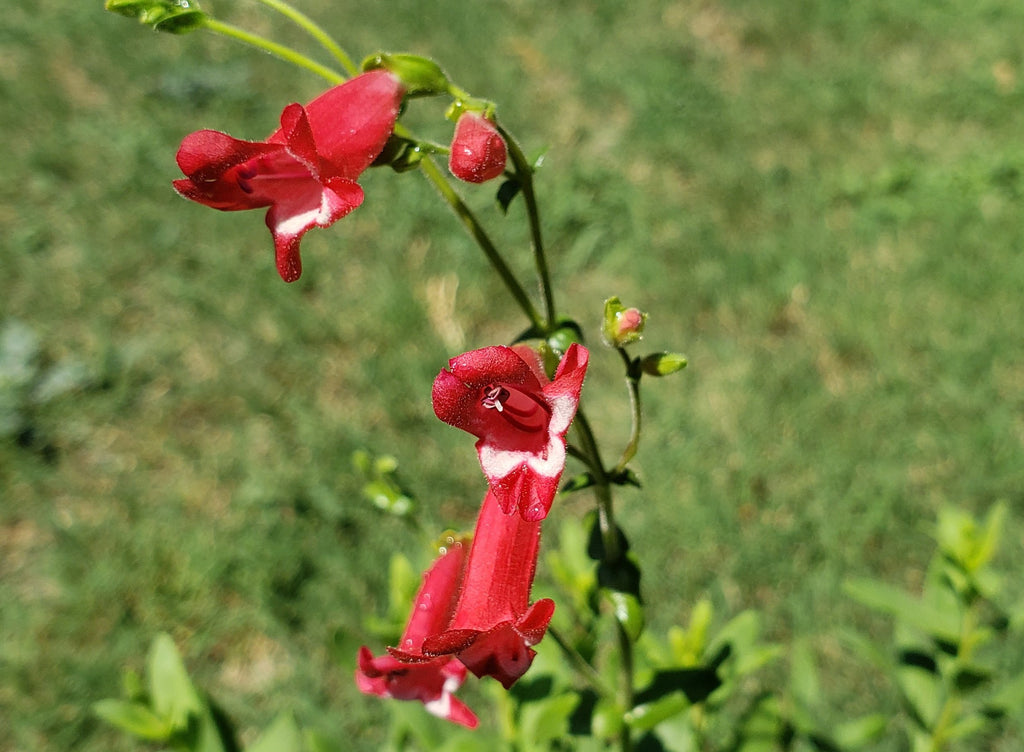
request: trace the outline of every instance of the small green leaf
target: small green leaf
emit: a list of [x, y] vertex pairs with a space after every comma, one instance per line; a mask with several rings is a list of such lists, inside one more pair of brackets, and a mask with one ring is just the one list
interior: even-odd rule
[[147, 660], [147, 677], [152, 708], [158, 716], [165, 719], [176, 729], [186, 729], [190, 714], [198, 714], [202, 711], [203, 705], [188, 675], [184, 665], [171, 637], [165, 633], [161, 633], [154, 640]]
[[633, 729], [639, 731], [646, 731], [652, 729], [668, 719], [688, 709], [691, 705], [684, 694], [677, 692], [673, 692], [654, 701], [637, 705], [625, 715], [625, 722]]
[[96, 702], [92, 707], [93, 711], [98, 717], [111, 725], [137, 737], [149, 741], [167, 741], [175, 730], [168, 721], [157, 716], [146, 706], [139, 703], [116, 699], [107, 699]]
[[507, 214], [510, 204], [521, 191], [522, 186], [520, 180], [514, 177], [510, 177], [500, 184], [496, 194], [496, 202], [503, 213]]
[[164, 32], [179, 34], [190, 32], [202, 27], [207, 17], [199, 8], [198, 3], [193, 0], [106, 0], [105, 9], [129, 17], [136, 18], [143, 24]]
[[880, 739], [885, 732], [889, 721], [888, 716], [881, 714], [874, 714], [840, 723], [833, 731], [834, 740], [839, 747], [845, 749], [855, 749], [863, 747]]
[[641, 370], [648, 375], [662, 377], [684, 369], [688, 364], [686, 357], [678, 353], [661, 352], [648, 355], [641, 360]]
[[519, 737], [528, 742], [529, 749], [545, 749], [550, 741], [564, 738], [568, 732], [569, 719], [581, 698], [576, 694], [564, 694], [527, 704], [522, 706], [519, 725]]
[[960, 639], [959, 618], [955, 612], [945, 609], [941, 609], [926, 601], [918, 599], [885, 583], [866, 579], [845, 581], [844, 590], [849, 596], [868, 607], [895, 617], [904, 624], [919, 630], [931, 636], [957, 645]]
[[614, 617], [622, 626], [631, 641], [636, 642], [639, 638], [643, 630], [645, 622], [644, 609], [638, 598], [632, 594], [616, 590], [602, 589], [601, 594], [603, 599], [611, 606]]
[[265, 731], [256, 742], [247, 748], [247, 752], [303, 752], [304, 746], [301, 732], [292, 715], [286, 712], [279, 715]]

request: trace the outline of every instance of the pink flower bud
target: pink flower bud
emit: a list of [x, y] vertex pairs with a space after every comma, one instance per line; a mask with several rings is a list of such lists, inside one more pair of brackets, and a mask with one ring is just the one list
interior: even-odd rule
[[456, 125], [449, 158], [449, 168], [453, 175], [463, 181], [474, 183], [482, 183], [500, 176], [504, 171], [507, 158], [506, 145], [493, 122], [480, 113], [467, 111], [460, 116]]

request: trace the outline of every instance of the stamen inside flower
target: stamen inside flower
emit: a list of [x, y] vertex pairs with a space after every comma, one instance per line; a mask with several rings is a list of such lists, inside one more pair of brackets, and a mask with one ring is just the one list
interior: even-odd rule
[[529, 433], [547, 431], [551, 410], [541, 396], [520, 389], [514, 386], [498, 384], [489, 384], [484, 388], [481, 403], [484, 408], [494, 410], [509, 424], [519, 430]]

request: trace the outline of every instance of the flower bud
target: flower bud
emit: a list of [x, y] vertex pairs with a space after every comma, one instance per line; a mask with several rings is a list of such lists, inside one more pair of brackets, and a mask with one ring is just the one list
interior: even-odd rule
[[460, 116], [456, 125], [449, 158], [449, 168], [453, 175], [461, 180], [472, 183], [482, 183], [500, 176], [504, 172], [507, 158], [506, 145], [493, 121], [481, 113], [470, 111], [466, 111]]
[[612, 297], [605, 301], [604, 319], [602, 325], [602, 335], [606, 344], [611, 347], [622, 347], [640, 340], [646, 322], [647, 314], [635, 308], [627, 308], [622, 305], [618, 297]]

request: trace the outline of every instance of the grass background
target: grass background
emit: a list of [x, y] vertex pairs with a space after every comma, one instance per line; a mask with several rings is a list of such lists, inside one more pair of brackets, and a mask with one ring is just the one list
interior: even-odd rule
[[[839, 591], [844, 577], [871, 575], [914, 589], [932, 548], [927, 529], [943, 504], [981, 511], [1000, 498], [1012, 505], [1001, 564], [1010, 573], [1024, 566], [1024, 223], [1024, 51], [1019, 38], [1024, 6], [1011, 0], [601, 2], [365, 3], [304, 1], [356, 57], [381, 48], [433, 55], [464, 88], [499, 102], [501, 116], [531, 151], [549, 148], [539, 185], [561, 306], [595, 333], [603, 298], [615, 294], [651, 313], [645, 347], [686, 351], [691, 369], [645, 390], [647, 430], [637, 466], [646, 488], [620, 495], [621, 520], [642, 560], [653, 631], [684, 621], [695, 599], [710, 594], [723, 617], [752, 606], [763, 610], [772, 639], [808, 638], [820, 657], [836, 719], [872, 705], [885, 686], [843, 654], [834, 636], [840, 626], [886, 631]], [[283, 104], [312, 98], [322, 83], [282, 63], [206, 33], [177, 38], [152, 33], [89, 2], [37, 1], [6, 9], [0, 36], [0, 319], [28, 324], [50, 362], [79, 362], [90, 375], [87, 388], [32, 408], [30, 428], [0, 445], [0, 750], [132, 748], [89, 715], [90, 702], [118, 694], [121, 670], [138, 667], [155, 632], [172, 632], [198, 682], [218, 696], [249, 737], [282, 708], [356, 749], [376, 749], [384, 710], [351, 684], [354, 656], [332, 649], [336, 632], [367, 641], [361, 618], [384, 610], [388, 552], [404, 549], [427, 561], [418, 538], [362, 501], [349, 457], [356, 448], [393, 453], [433, 527], [469, 525], [482, 490], [469, 440], [432, 417], [428, 384], [449, 355], [512, 338], [523, 326], [481, 257], [419, 177], [374, 170], [363, 179], [368, 201], [355, 215], [304, 240], [305, 275], [289, 287], [274, 273], [269, 236], [256, 213], [221, 214], [178, 200], [169, 188], [179, 139], [202, 126], [256, 139], [273, 129]], [[615, 357], [595, 351], [585, 398], [610, 455], [626, 419]], [[301, 36], [256, 3], [221, 1], [209, 7], [224, 19], [312, 50]], [[498, 223], [496, 235], [519, 249], [525, 240], [516, 221]], [[555, 525], [587, 510], [582, 496], [554, 510]], [[489, 190], [466, 191], [490, 218]], [[1019, 726], [995, 746], [1019, 745]]]

